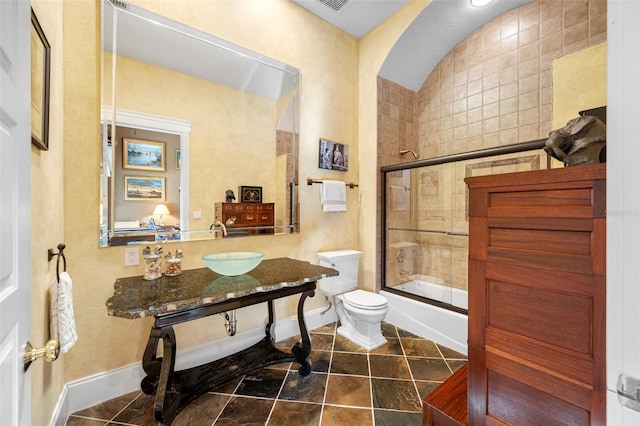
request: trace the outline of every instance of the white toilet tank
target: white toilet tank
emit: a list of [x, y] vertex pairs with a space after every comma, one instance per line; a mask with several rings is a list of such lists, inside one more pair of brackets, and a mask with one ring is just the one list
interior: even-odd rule
[[319, 290], [324, 294], [328, 296], [333, 296], [351, 291], [357, 289], [358, 280], [359, 260], [363, 252], [349, 249], [345, 250], [337, 250], [317, 253], [320, 265], [338, 270], [340, 274], [335, 277], [331, 277], [319, 280], [318, 285]]

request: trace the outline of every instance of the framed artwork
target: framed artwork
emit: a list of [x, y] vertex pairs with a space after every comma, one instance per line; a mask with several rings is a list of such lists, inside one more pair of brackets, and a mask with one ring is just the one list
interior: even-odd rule
[[31, 13], [31, 121], [31, 139], [32, 143], [42, 150], [49, 150], [49, 119], [50, 97], [50, 71], [51, 49], [50, 45], [32, 8]]
[[348, 145], [341, 144], [324, 139], [320, 139], [319, 144], [319, 168], [324, 169], [346, 171], [348, 170]]
[[176, 169], [179, 170], [181, 169], [181, 153], [180, 149], [176, 149]]
[[240, 202], [247, 203], [262, 203], [262, 187], [254, 186], [240, 186], [239, 188], [240, 198]]
[[124, 193], [124, 199], [128, 201], [146, 201], [150, 200], [155, 201], [165, 201], [166, 194], [165, 185], [165, 177], [151, 177], [129, 176], [125, 176]]
[[130, 169], [162, 172], [166, 171], [166, 144], [163, 142], [148, 141], [128, 138], [123, 138], [123, 169]]

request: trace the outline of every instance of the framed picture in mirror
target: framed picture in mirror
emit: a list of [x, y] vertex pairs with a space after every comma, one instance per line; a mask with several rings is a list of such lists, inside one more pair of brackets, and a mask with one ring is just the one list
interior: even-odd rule
[[123, 138], [123, 169], [129, 169], [166, 172], [166, 144], [163, 142], [148, 141], [128, 138]]
[[31, 113], [31, 137], [32, 143], [42, 150], [49, 150], [49, 115], [50, 93], [50, 67], [51, 47], [35, 14], [32, 8], [31, 13]]
[[146, 201], [150, 200], [157, 201], [165, 201], [166, 196], [165, 185], [165, 177], [151, 177], [129, 176], [125, 176], [124, 199], [127, 201]]
[[245, 203], [262, 203], [262, 187], [254, 186], [240, 186], [239, 188], [240, 198], [240, 202]]

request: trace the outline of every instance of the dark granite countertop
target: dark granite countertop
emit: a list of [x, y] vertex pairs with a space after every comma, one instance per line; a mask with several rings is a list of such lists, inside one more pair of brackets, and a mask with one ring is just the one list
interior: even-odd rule
[[108, 315], [131, 319], [167, 313], [187, 310], [261, 292], [273, 291], [285, 287], [293, 287], [323, 278], [339, 275], [336, 270], [289, 258], [266, 259], [253, 270], [246, 274], [234, 277], [221, 276], [207, 268], [185, 270], [181, 275], [172, 277], [163, 276], [158, 279], [150, 281], [144, 280], [142, 275], [117, 279], [114, 284], [114, 295], [106, 301]]

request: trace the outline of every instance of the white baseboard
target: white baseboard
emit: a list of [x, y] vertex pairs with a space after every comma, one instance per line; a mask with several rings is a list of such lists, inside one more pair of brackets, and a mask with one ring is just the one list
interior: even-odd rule
[[[145, 375], [140, 361], [120, 368], [100, 373], [67, 383], [64, 387], [50, 422], [50, 426], [64, 426], [70, 414], [140, 389], [140, 383]], [[264, 338], [264, 327], [239, 333], [232, 337], [224, 337], [211, 342], [184, 350], [177, 349], [176, 360], [176, 369], [179, 370], [202, 364], [228, 356], [250, 346]], [[272, 329], [276, 342], [299, 334], [297, 315], [276, 322]], [[305, 313], [305, 323], [309, 330], [337, 321], [337, 316], [333, 308], [321, 315], [323, 308]]]

